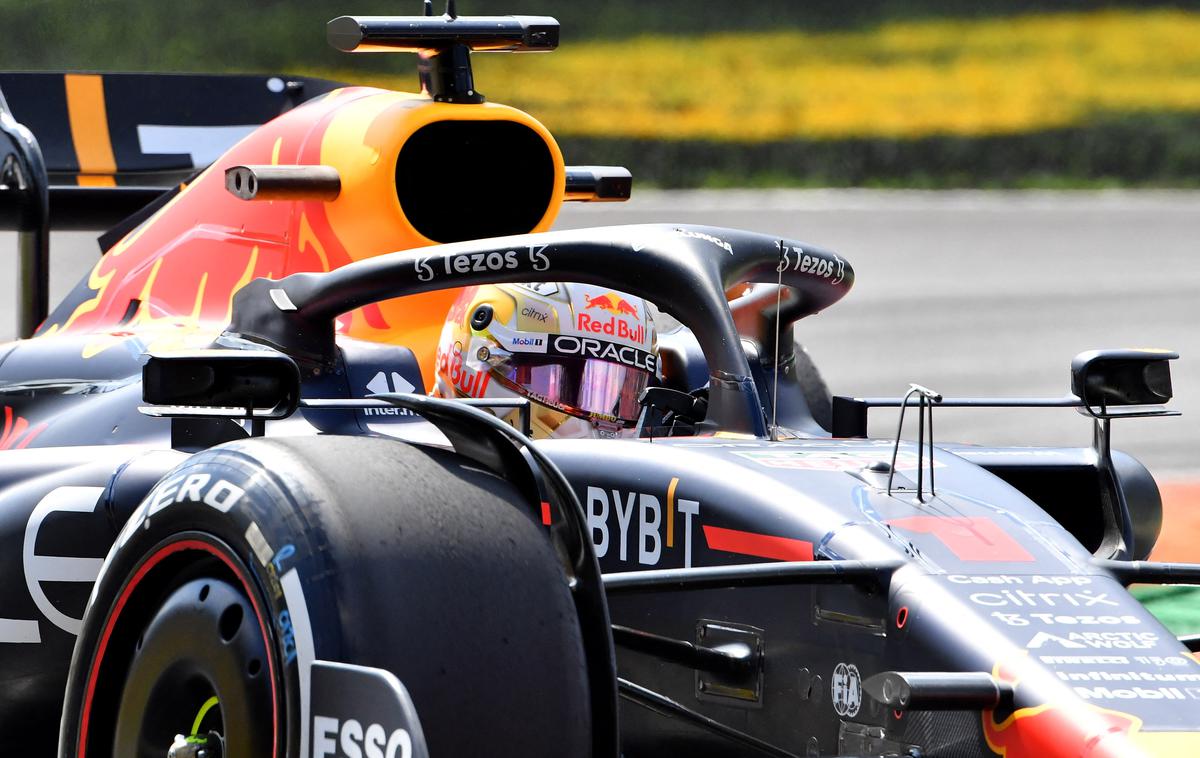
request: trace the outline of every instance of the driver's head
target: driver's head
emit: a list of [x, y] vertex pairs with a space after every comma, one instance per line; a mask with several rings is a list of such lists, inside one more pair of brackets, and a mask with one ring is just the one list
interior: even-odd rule
[[[451, 309], [438, 346], [435, 394], [444, 397], [525, 398], [531, 401], [533, 437], [620, 437], [635, 426], [639, 410], [637, 399], [656, 371], [656, 334], [652, 318], [643, 299], [590, 285], [563, 283], [534, 283], [466, 287]], [[497, 415], [516, 425], [516, 410], [491, 409]]]

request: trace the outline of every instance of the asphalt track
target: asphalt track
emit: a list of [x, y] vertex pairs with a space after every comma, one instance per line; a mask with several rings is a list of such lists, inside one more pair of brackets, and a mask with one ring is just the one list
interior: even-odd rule
[[[1200, 193], [1039, 193], [822, 191], [705, 191], [685, 193], [645, 192], [628, 205], [571, 206], [560, 218], [560, 227], [674, 221], [756, 229], [833, 249], [853, 263], [855, 287], [841, 303], [800, 323], [797, 330], [836, 395], [902, 395], [909, 382], [919, 382], [948, 396], [1001, 395], [1063, 396], [1069, 390], [1069, 360], [1080, 351], [1103, 347], [1170, 347], [1183, 356], [1172, 365], [1177, 408], [1184, 417], [1118, 422], [1114, 443], [1143, 460], [1154, 473], [1168, 477], [1200, 475]], [[1090, 422], [1072, 410], [942, 410], [936, 420], [939, 439], [986, 444], [1085, 445], [1090, 441]], [[895, 416], [872, 412], [872, 435], [894, 435]]]
[[[1164, 528], [1154, 557], [1163, 560], [1197, 561], [1196, 539], [1200, 537], [1200, 192], [902, 192], [804, 191], [641, 192], [629, 205], [572, 206], [560, 218], [560, 226], [676, 221], [755, 229], [827, 247], [846, 257], [855, 266], [856, 286], [843, 301], [796, 328], [835, 394], [862, 396], [898, 395], [915, 381], [950, 396], [1058, 396], [1068, 393], [1070, 358], [1083, 350], [1107, 347], [1167, 347], [1182, 354], [1173, 366], [1176, 418], [1115, 421], [1113, 444], [1143, 461], [1159, 481], [1164, 500]], [[997, 445], [1085, 445], [1090, 443], [1090, 421], [1072, 410], [942, 410], [936, 414], [937, 439]], [[894, 435], [896, 414], [879, 410], [872, 413], [872, 436]]]
[[[1116, 422], [1114, 444], [1141, 459], [1164, 484], [1171, 503], [1200, 501], [1200, 428], [1200, 192], [1043, 192], [739, 191], [640, 192], [627, 204], [569, 205], [560, 216], [559, 227], [674, 221], [755, 229], [831, 248], [849, 260], [856, 271], [856, 287], [840, 304], [799, 324], [798, 331], [836, 395], [896, 395], [917, 381], [947, 395], [1064, 395], [1069, 388], [1069, 359], [1082, 350], [1104, 347], [1169, 347], [1183, 355], [1173, 366], [1176, 407], [1184, 417]], [[938, 439], [988, 444], [1085, 445], [1091, 440], [1089, 422], [1071, 410], [943, 410], [937, 412]], [[95, 259], [97, 249], [92, 234], [56, 234], [52, 255], [52, 294], [60, 298]], [[11, 281], [0, 295], [0, 338], [11, 338], [15, 322]], [[893, 435], [896, 416], [880, 411], [872, 416], [872, 435]], [[13, 256], [0, 270], [16, 271], [13, 235], [1, 234], [0, 255]], [[1193, 514], [1175, 505], [1169, 523]]]

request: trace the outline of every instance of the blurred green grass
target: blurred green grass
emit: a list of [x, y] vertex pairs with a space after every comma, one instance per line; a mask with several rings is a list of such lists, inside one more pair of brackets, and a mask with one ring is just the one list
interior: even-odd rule
[[568, 162], [625, 165], [633, 170], [636, 182], [667, 188], [744, 186], [965, 188], [1048, 189], [1130, 187], [1200, 187], [1200, 113], [1153, 113], [1145, 114], [1113, 114], [1084, 125], [1026, 133], [972, 137], [947, 135], [910, 139], [875, 137], [736, 143], [695, 140], [647, 140], [559, 137], [559, 141]]
[[[0, 0], [0, 69], [57, 69], [208, 71], [286, 70], [302, 65], [330, 67], [345, 61], [324, 42], [324, 23], [337, 15], [413, 15], [421, 13], [421, 0], [273, 0], [170, 3], [157, 0]], [[885, 0], [827, 0], [736, 2], [729, 0], [458, 0], [458, 11], [465, 15], [550, 15], [561, 21], [563, 48], [591, 39], [623, 39], [637, 35], [693, 35], [725, 32], [798, 30], [819, 31], [865, 29], [897, 20], [1002, 18], [1033, 12], [1091, 11], [1110, 8], [1167, 8], [1200, 9], [1200, 0]], [[376, 71], [398, 70], [387, 56], [367, 55], [354, 65]], [[435, 12], [442, 13], [446, 0], [434, 0]]]
[[[561, 50], [551, 56], [478, 56], [477, 83], [492, 99], [524, 108], [552, 128], [571, 163], [624, 163], [641, 183], [665, 187], [800, 186], [960, 187], [1200, 187], [1200, 0], [974, 0], [882, 0], [733, 3], [710, 0], [459, 0], [463, 14], [527, 13], [557, 15], [564, 25]], [[290, 71], [409, 89], [416, 83], [410, 56], [338, 54], [324, 43], [324, 22], [339, 13], [417, 13], [417, 0], [363, 1], [347, 7], [316, 0], [174, 4], [135, 0], [0, 0], [0, 69], [218, 71]]]
[[1138, 586], [1131, 589], [1134, 596], [1170, 630], [1177, 635], [1200, 634], [1200, 588], [1180, 586]]

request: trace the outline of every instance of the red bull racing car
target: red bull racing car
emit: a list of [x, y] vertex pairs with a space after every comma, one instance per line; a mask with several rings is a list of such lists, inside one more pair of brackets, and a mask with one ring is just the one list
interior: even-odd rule
[[[351, 758], [492, 755], [1004, 756], [1183, 756], [1200, 754], [1200, 670], [1193, 641], [1176, 639], [1125, 590], [1130, 583], [1200, 583], [1197, 566], [1146, 562], [1162, 524], [1158, 487], [1141, 463], [1109, 446], [1112, 419], [1169, 413], [1171, 352], [1122, 349], [1081, 354], [1072, 365], [1070, 394], [1056, 398], [945, 398], [917, 384], [899, 398], [830, 398], [821, 391], [791, 325], [845, 297], [855, 280], [850, 262], [819, 246], [747, 231], [669, 224], [550, 231], [562, 201], [626, 199], [631, 181], [624, 169], [567, 166], [551, 134], [529, 114], [488, 101], [474, 88], [472, 51], [548, 52], [558, 44], [558, 23], [546, 17], [457, 17], [452, 4], [444, 16], [335, 18], [329, 41], [343, 50], [417, 52], [421, 92], [409, 94], [288, 76], [0, 74], [0, 223], [20, 234], [23, 337], [0, 348], [0, 747], [6, 755]], [[566, 283], [590, 287], [572, 328], [520, 347], [627, 363], [653, 376], [638, 397], [636, 424], [615, 439], [530, 439], [528, 400], [430, 397], [446, 315], [465, 286]], [[1094, 418], [1094, 441], [1079, 448], [991, 448], [934, 442], [933, 416], [953, 407], [1074, 407]], [[49, 309], [46, 280], [50, 228], [105, 228], [98, 262], [62, 302]], [[654, 352], [613, 349], [608, 322], [633, 328], [645, 300], [681, 325], [659, 331]], [[909, 435], [868, 439], [867, 414], [875, 407], [899, 407]]]

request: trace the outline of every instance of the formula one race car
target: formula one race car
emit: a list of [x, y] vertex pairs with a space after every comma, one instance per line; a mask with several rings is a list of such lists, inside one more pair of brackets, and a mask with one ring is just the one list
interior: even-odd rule
[[[1124, 589], [1129, 583], [1200, 583], [1200, 566], [1145, 563], [1162, 524], [1158, 489], [1144, 466], [1109, 447], [1111, 418], [1169, 413], [1171, 353], [1127, 350], [1081, 354], [1072, 366], [1072, 396], [1049, 399], [949, 399], [915, 384], [905, 398], [822, 398], [792, 336], [792, 323], [839, 301], [855, 281], [846, 259], [810, 244], [745, 231], [669, 224], [548, 232], [563, 200], [627, 198], [629, 173], [614, 168], [568, 168], [548, 130], [524, 112], [485, 102], [471, 79], [470, 51], [541, 51], [557, 46], [558, 23], [541, 17], [457, 17], [451, 4], [445, 16], [335, 18], [328, 39], [340, 49], [418, 52], [420, 95], [287, 77], [0, 74], [0, 223], [21, 233], [24, 339], [0, 348], [0, 747], [6, 755], [349, 758], [497, 755], [1179, 756], [1200, 754], [1200, 663]], [[507, 282], [576, 282], [633, 294], [681, 322], [640, 365], [655, 369], [655, 383], [641, 394], [637, 438], [533, 440], [483, 407], [498, 400], [428, 398], [437, 337], [460, 287]], [[1072, 406], [1095, 418], [1095, 443], [1079, 449], [986, 448], [933, 443], [933, 410], [954, 406]], [[46, 313], [49, 227], [106, 228], [101, 259], [62, 303]], [[866, 438], [868, 411], [881, 405], [908, 409], [917, 440]], [[604, 340], [557, 334], [554, 349], [589, 356]], [[614, 320], [636, 307], [604, 300]]]

